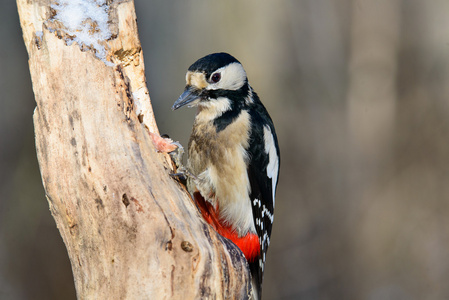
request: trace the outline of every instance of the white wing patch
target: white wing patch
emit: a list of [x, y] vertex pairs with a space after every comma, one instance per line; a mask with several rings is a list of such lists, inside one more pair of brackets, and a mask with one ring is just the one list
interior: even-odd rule
[[273, 209], [275, 205], [275, 194], [279, 168], [279, 158], [276, 149], [273, 135], [270, 128], [265, 125], [264, 130], [265, 153], [269, 155], [269, 162], [267, 168], [267, 174], [268, 178], [271, 178], [272, 182], [272, 188], [273, 196], [272, 194], [273, 204]]

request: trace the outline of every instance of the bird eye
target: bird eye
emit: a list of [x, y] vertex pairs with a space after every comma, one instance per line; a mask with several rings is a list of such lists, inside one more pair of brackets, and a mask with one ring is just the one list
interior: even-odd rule
[[215, 83], [219, 82], [221, 78], [221, 74], [219, 73], [214, 73], [211, 77], [211, 81]]

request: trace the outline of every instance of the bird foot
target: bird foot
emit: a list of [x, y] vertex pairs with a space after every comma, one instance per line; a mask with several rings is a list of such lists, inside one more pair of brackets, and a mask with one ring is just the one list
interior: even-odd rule
[[182, 180], [186, 180], [188, 176], [189, 177], [195, 180], [195, 181], [199, 180], [197, 176], [196, 176], [192, 173], [185, 167], [184, 166], [180, 166], [177, 170], [177, 173], [173, 173], [169, 175], [173, 177], [178, 177], [184, 179]]
[[182, 168], [184, 168], [182, 164], [182, 160], [184, 152], [185, 152], [183, 146], [178, 142], [172, 142], [173, 145], [177, 146], [177, 148], [176, 150], [169, 153], [172, 159], [176, 165], [178, 170]]

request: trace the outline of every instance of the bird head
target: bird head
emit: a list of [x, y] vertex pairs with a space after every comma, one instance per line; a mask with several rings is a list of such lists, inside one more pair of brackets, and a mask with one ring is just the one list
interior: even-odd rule
[[185, 105], [189, 107], [198, 107], [201, 109], [210, 109], [217, 110], [218, 114], [230, 109], [230, 107], [247, 95], [248, 91], [248, 85], [246, 73], [239, 61], [232, 56], [226, 53], [214, 53], [201, 58], [189, 67], [186, 76], [186, 86], [184, 91], [172, 107], [173, 111]]

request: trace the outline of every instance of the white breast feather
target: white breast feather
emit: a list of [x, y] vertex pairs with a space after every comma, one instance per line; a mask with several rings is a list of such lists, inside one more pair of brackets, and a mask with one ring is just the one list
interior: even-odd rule
[[[221, 217], [230, 224], [237, 230], [239, 236], [245, 236], [248, 232], [257, 233], [253, 222], [253, 218], [251, 202], [249, 195], [251, 189], [247, 171], [248, 154], [245, 148], [248, 138], [249, 132], [245, 129], [243, 134], [235, 133], [230, 134], [230, 131], [240, 130], [241, 128], [249, 128], [249, 115], [247, 111], [243, 111], [235, 121], [225, 129], [222, 133], [224, 137], [236, 138], [223, 151], [220, 166], [211, 165], [198, 176], [200, 180], [196, 184], [198, 189], [205, 199], [212, 203], [214, 206], [218, 203]], [[214, 197], [211, 199], [207, 196], [213, 191]], [[202, 120], [203, 116], [198, 115], [197, 118]], [[223, 142], [223, 145], [227, 143]]]

